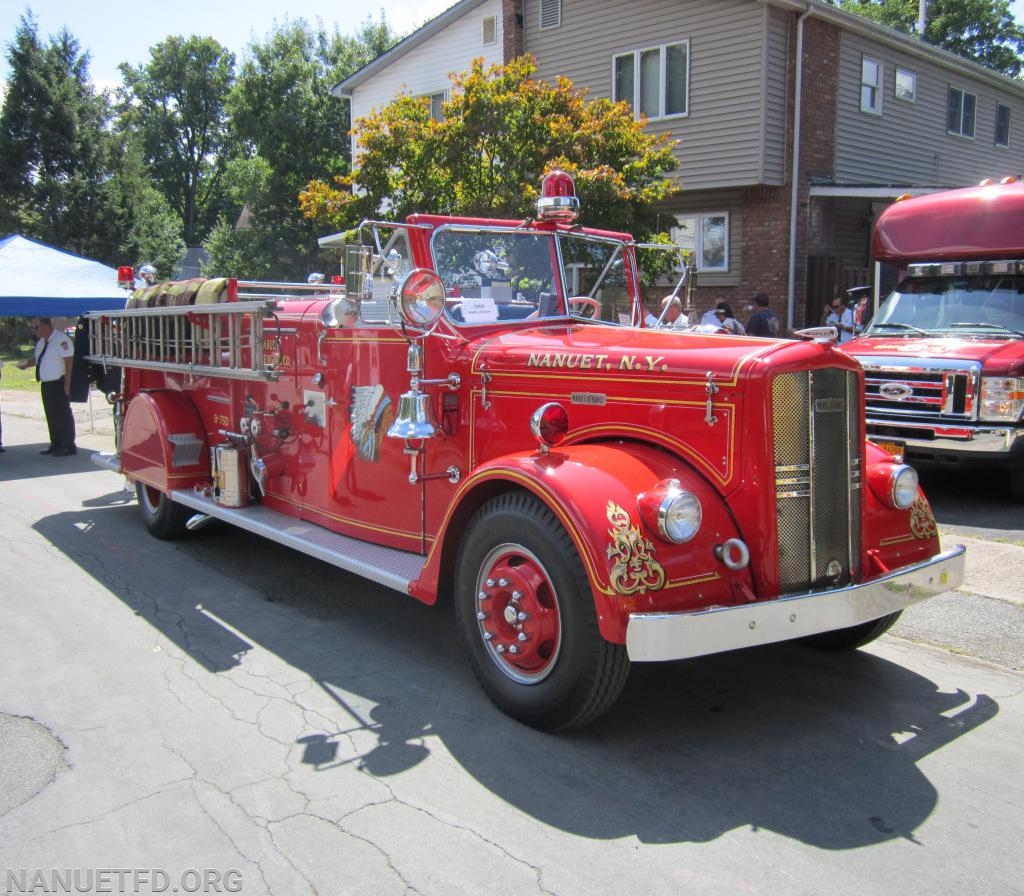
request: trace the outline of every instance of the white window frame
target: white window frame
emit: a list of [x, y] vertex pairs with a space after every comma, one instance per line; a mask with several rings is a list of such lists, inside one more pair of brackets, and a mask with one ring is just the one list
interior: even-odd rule
[[[638, 49], [613, 55], [611, 80], [613, 101], [627, 101], [633, 109], [635, 118], [645, 117], [649, 120], [671, 119], [687, 117], [689, 112], [690, 64], [690, 43], [689, 38], [660, 45]], [[685, 48], [685, 62], [683, 98], [684, 109], [680, 111], [666, 112], [667, 94], [667, 77], [669, 50], [679, 47]], [[642, 111], [643, 97], [642, 59], [652, 53], [658, 53], [658, 64], [657, 107], [656, 114]], [[618, 85], [619, 60], [629, 60], [631, 65], [632, 89], [632, 96], [620, 96]]]
[[[898, 100], [912, 103], [916, 102], [916, 73], [900, 67], [896, 67], [895, 71], [894, 92], [894, 97]], [[905, 85], [901, 92], [901, 82]]]
[[538, 11], [539, 19], [538, 26], [540, 30], [550, 29], [560, 27], [562, 6], [561, 0], [540, 0], [538, 7]]
[[430, 116], [433, 121], [443, 121], [444, 117], [441, 111], [441, 104], [449, 99], [449, 92], [447, 89], [439, 92], [420, 94], [419, 97], [428, 101], [429, 105]]
[[[973, 140], [976, 134], [977, 112], [977, 95], [970, 93], [966, 90], [948, 85], [947, 92], [947, 100], [946, 123], [947, 133]], [[956, 128], [951, 127], [951, 116], [955, 113], [959, 120]], [[969, 123], [969, 133], [966, 125], [968, 121], [967, 106], [970, 106]], [[953, 108], [953, 99], [958, 96], [957, 109]], [[970, 104], [966, 101], [970, 97]]]
[[884, 66], [881, 61], [865, 55], [862, 56], [861, 69], [860, 96], [860, 108], [862, 112], [882, 116], [883, 104]]
[[[730, 217], [726, 210], [676, 214], [676, 226], [671, 228], [670, 235], [674, 243], [684, 249], [692, 251], [698, 273], [728, 273], [730, 269]], [[717, 238], [714, 231], [721, 229], [721, 239]]]
[[[1010, 141], [1011, 110], [1009, 105], [996, 101], [995, 122], [994, 145], [999, 148], [1008, 148]], [[1005, 109], [1005, 136], [1002, 142], [1000, 142], [1000, 112]]]

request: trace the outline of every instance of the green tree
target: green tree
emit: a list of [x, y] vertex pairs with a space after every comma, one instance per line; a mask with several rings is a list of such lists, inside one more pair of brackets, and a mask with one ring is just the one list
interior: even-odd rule
[[234, 55], [212, 38], [171, 36], [150, 49], [150, 62], [135, 68], [124, 63], [120, 67], [124, 83], [121, 93], [121, 126], [140, 140], [146, 166], [155, 183], [181, 221], [186, 245], [197, 245], [215, 221], [221, 199], [220, 182], [226, 162], [224, 153], [227, 130], [225, 104], [234, 79]]
[[116, 177], [117, 143], [109, 129], [112, 112], [107, 94], [95, 92], [89, 80], [89, 54], [80, 52], [76, 39], [64, 28], [45, 45], [40, 41], [35, 19], [29, 14], [23, 16], [7, 54], [11, 75], [0, 116], [0, 232], [18, 232], [108, 263], [115, 263], [120, 253], [124, 208], [120, 205]]
[[304, 212], [312, 219], [339, 229], [352, 228], [362, 217], [401, 216], [417, 211], [516, 218], [532, 215], [542, 174], [556, 166], [574, 175], [585, 221], [646, 236], [657, 230], [653, 204], [669, 195], [674, 185], [664, 176], [676, 167], [670, 137], [648, 135], [627, 104], [600, 99], [591, 102], [564, 77], [551, 84], [533, 78], [537, 65], [526, 55], [504, 66], [486, 67], [477, 59], [466, 74], [454, 76], [449, 100], [442, 105], [443, 121], [432, 120], [427, 99], [403, 95], [382, 110], [355, 123], [360, 155], [351, 175], [311, 182], [301, 196]]
[[276, 28], [265, 41], [251, 43], [227, 103], [234, 158], [226, 170], [225, 187], [230, 215], [219, 224], [205, 245], [210, 254], [209, 271], [247, 277], [295, 278], [324, 265], [325, 259], [317, 247], [318, 228], [299, 211], [298, 195], [309, 180], [326, 172], [333, 175], [348, 171], [347, 149], [343, 140], [349, 129], [348, 104], [330, 94], [330, 88], [399, 40], [383, 19], [378, 24], [368, 20], [355, 36], [327, 35], [320, 24], [315, 30], [301, 19]]
[[[1008, 0], [928, 0], [924, 38], [926, 42], [972, 60], [1012, 78], [1018, 78], [1024, 68], [1024, 31], [1015, 20]], [[919, 0], [828, 0], [835, 5], [906, 33], [916, 33], [919, 14]]]

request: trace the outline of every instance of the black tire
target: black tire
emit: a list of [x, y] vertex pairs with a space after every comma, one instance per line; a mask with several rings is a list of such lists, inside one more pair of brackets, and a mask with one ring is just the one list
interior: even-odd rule
[[837, 651], [859, 648], [875, 640], [890, 629], [901, 616], [902, 610], [865, 623], [846, 628], [814, 635], [801, 639], [802, 643], [817, 649]]
[[624, 645], [607, 643], [599, 633], [592, 592], [573, 542], [548, 508], [533, 496], [511, 492], [488, 501], [471, 519], [460, 545], [455, 582], [455, 612], [460, 637], [478, 681], [493, 703], [508, 715], [532, 727], [550, 732], [584, 726], [612, 706], [626, 682], [630, 664]]
[[1017, 457], [1011, 460], [1009, 473], [1011, 498], [1017, 502], [1024, 502], [1024, 458]]
[[186, 524], [195, 511], [172, 501], [163, 493], [140, 482], [136, 482], [136, 493], [141, 516], [150, 534], [161, 539], [174, 539], [180, 537], [187, 531]]

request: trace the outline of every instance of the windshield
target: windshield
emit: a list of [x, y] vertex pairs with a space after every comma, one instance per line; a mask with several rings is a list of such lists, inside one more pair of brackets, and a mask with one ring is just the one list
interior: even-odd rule
[[907, 279], [884, 302], [867, 330], [868, 335], [970, 335], [992, 337], [1024, 337], [1024, 276], [1010, 275], [979, 275], [960, 277], [927, 277]]
[[626, 326], [634, 322], [634, 301], [624, 269], [633, 262], [620, 241], [583, 235], [498, 228], [463, 227], [452, 225], [438, 228], [430, 240], [435, 268], [446, 289], [446, 315], [456, 324], [481, 324], [504, 320], [553, 318], [571, 315]]

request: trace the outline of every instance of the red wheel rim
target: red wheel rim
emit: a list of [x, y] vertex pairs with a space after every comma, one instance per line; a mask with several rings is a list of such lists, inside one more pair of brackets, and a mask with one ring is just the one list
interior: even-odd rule
[[486, 650], [502, 673], [518, 683], [531, 684], [540, 682], [551, 673], [557, 660], [561, 643], [561, 621], [556, 591], [542, 563], [533, 553], [518, 545], [506, 544], [493, 548], [484, 560], [478, 577], [476, 595], [478, 628]]

